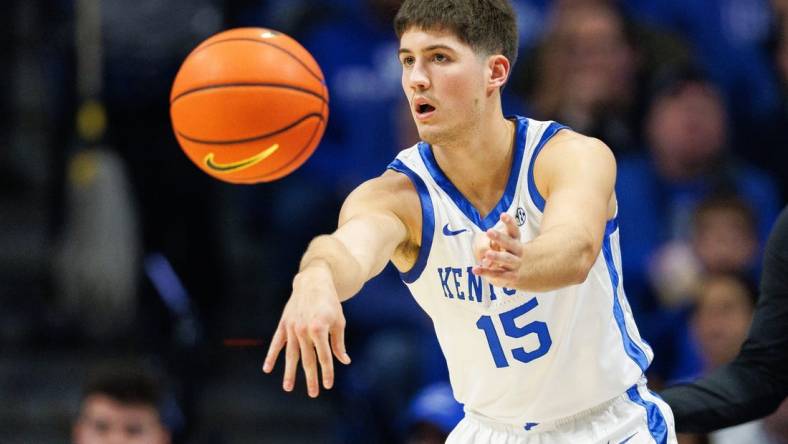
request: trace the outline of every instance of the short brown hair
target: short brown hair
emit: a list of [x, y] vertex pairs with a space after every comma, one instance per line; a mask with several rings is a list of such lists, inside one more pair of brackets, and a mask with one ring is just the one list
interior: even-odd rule
[[739, 217], [739, 221], [743, 223], [743, 226], [751, 235], [756, 236], [758, 223], [757, 217], [751, 205], [740, 197], [738, 195], [725, 193], [721, 193], [712, 195], [699, 202], [694, 211], [692, 218], [693, 228], [695, 232], [704, 228], [703, 226], [710, 214], [722, 212]]
[[517, 57], [518, 47], [518, 33], [515, 13], [509, 0], [405, 0], [399, 10], [394, 20], [395, 31], [399, 39], [411, 26], [427, 30], [432, 29], [445, 29], [451, 31], [463, 42], [467, 44], [477, 52], [488, 54], [503, 54], [513, 67]]
[[128, 405], [138, 405], [152, 408], [159, 414], [163, 399], [163, 393], [158, 379], [145, 369], [138, 367], [123, 367], [113, 365], [103, 367], [92, 372], [83, 389], [82, 397], [83, 401], [93, 395], [103, 395], [121, 404]]

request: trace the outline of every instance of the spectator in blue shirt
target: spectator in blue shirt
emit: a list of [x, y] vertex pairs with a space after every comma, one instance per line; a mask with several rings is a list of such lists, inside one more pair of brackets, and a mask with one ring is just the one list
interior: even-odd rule
[[687, 241], [690, 235], [692, 215], [698, 202], [705, 197], [720, 193], [734, 194], [745, 200], [757, 213], [759, 240], [762, 244], [779, 209], [780, 203], [775, 185], [771, 177], [746, 163], [733, 162], [728, 141], [728, 122], [722, 97], [711, 83], [695, 73], [685, 72], [666, 78], [657, 89], [647, 114], [645, 131], [647, 138], [648, 154], [623, 158], [620, 162], [616, 190], [619, 201], [623, 264], [627, 278], [625, 284], [630, 300], [637, 315], [656, 308], [654, 299], [649, 299], [649, 267], [658, 252], [666, 245], [677, 240]]

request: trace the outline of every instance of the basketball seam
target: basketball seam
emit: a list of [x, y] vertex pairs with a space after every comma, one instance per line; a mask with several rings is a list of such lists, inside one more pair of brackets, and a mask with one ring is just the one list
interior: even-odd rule
[[276, 135], [289, 130], [304, 121], [312, 117], [318, 117], [320, 121], [324, 120], [322, 113], [311, 113], [305, 115], [299, 119], [288, 125], [272, 132], [247, 138], [231, 140], [207, 140], [194, 138], [186, 135], [179, 131], [178, 130], [178, 135], [191, 142], [200, 144], [211, 145], [228, 145], [245, 143], [263, 139]]
[[286, 84], [259, 82], [239, 82], [235, 83], [227, 83], [198, 87], [187, 90], [177, 95], [171, 100], [170, 105], [174, 104], [179, 99], [185, 96], [193, 93], [211, 89], [239, 87], [271, 87], [276, 88], [289, 89], [305, 93], [319, 98], [321, 101], [326, 102], [327, 100], [323, 95], [314, 91], [308, 89]]
[[[298, 159], [309, 146], [318, 132], [320, 125], [318, 124], [314, 129], [312, 134], [309, 139], [301, 148], [296, 155], [291, 158], [286, 164], [281, 166], [274, 170], [259, 176], [252, 177], [245, 180], [263, 180], [290, 166], [294, 162]], [[326, 120], [322, 113], [324, 107], [321, 111], [321, 117], [320, 121]]]
[[235, 37], [233, 38], [229, 38], [210, 43], [200, 48], [195, 49], [189, 57], [209, 47], [220, 43], [232, 41], [247, 41], [267, 45], [278, 49], [286, 53], [301, 65], [315, 78], [322, 83], [324, 82], [323, 78], [310, 69], [303, 61], [294, 54], [288, 50], [272, 43], [251, 38], [243, 38]]

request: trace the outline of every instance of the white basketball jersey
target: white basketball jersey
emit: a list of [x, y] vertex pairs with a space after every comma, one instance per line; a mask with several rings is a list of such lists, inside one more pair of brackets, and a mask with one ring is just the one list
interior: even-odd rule
[[401, 277], [420, 305], [432, 319], [438, 339], [446, 359], [455, 398], [476, 416], [529, 429], [540, 423], [568, 417], [619, 396], [638, 381], [654, 356], [650, 348], [640, 337], [623, 290], [617, 220], [607, 222], [602, 248], [585, 282], [550, 292], [527, 292], [495, 287], [470, 272], [475, 262], [472, 252], [472, 238], [498, 223], [501, 212], [507, 212], [518, 222], [523, 243], [539, 235], [545, 201], [535, 186], [533, 175], [534, 161], [545, 143], [565, 126], [516, 116], [515, 150], [509, 179], [500, 203], [484, 218], [441, 171], [428, 144], [423, 142], [401, 152], [388, 168], [408, 175], [419, 193], [422, 210], [422, 240], [416, 265]]

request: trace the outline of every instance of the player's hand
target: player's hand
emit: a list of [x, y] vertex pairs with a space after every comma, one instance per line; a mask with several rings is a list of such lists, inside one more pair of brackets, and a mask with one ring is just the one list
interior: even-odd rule
[[346, 351], [344, 341], [345, 320], [340, 302], [336, 293], [331, 272], [327, 267], [316, 266], [305, 269], [294, 278], [292, 295], [286, 305], [264, 361], [263, 372], [271, 373], [281, 349], [285, 348], [285, 371], [283, 381], [283, 389], [288, 392], [293, 390], [295, 383], [295, 375], [300, 359], [305, 375], [309, 397], [317, 397], [319, 393], [317, 364], [319, 361], [324, 389], [330, 389], [334, 382], [334, 373], [332, 353], [342, 363], [349, 364], [351, 360]]
[[489, 237], [486, 232], [478, 235], [474, 238], [472, 249], [473, 249], [473, 254], [477, 264], [481, 264], [481, 263], [484, 258], [485, 253], [490, 250], [497, 251], [501, 251], [500, 245]]
[[477, 265], [473, 267], [472, 271], [475, 275], [480, 276], [497, 287], [517, 288], [522, 264], [523, 245], [520, 239], [520, 232], [513, 217], [506, 213], [502, 213], [500, 219], [503, 225], [499, 228], [492, 228], [488, 230], [474, 242], [474, 255], [477, 261]]

